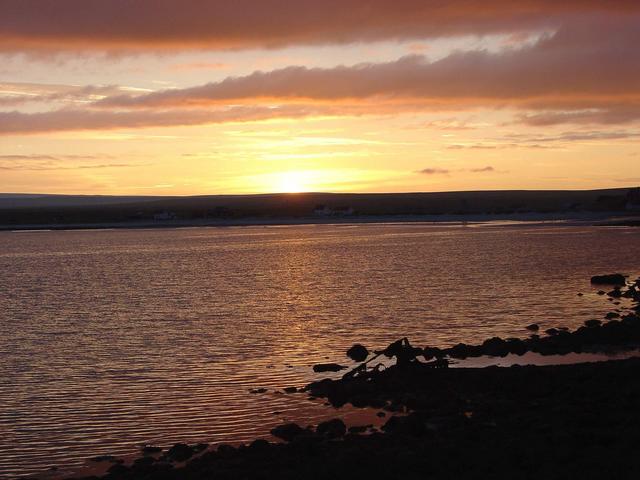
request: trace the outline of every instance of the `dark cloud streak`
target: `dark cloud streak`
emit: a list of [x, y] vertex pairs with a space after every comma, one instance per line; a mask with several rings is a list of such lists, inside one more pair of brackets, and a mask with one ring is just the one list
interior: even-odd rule
[[295, 45], [336, 44], [460, 35], [480, 35], [498, 32], [514, 32], [546, 26], [558, 26], [568, 17], [590, 15], [601, 16], [613, 13], [631, 13], [640, 11], [638, 0], [485, 0], [481, 2], [455, 0], [367, 0], [295, 0], [172, 0], [0, 0], [0, 48], [7, 51], [113, 49], [146, 50], [201, 48], [231, 49], [238, 48], [269, 48]]

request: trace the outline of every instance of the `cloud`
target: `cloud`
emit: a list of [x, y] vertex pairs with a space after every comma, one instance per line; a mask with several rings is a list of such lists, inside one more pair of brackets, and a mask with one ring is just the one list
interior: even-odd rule
[[50, 171], [73, 170], [98, 169], [126, 168], [143, 166], [140, 164], [113, 163], [107, 164], [68, 165], [56, 164], [49, 164], [45, 163], [39, 164], [4, 164], [0, 159], [0, 170], [9, 171]]
[[425, 168], [416, 172], [422, 174], [427, 175], [446, 175], [450, 173], [450, 170], [439, 168]]
[[112, 158], [105, 155], [68, 155], [58, 156], [43, 154], [30, 154], [26, 155], [22, 154], [8, 154], [4, 155], [0, 155], [0, 161], [47, 161], [70, 160], [94, 160], [102, 158]]
[[563, 124], [626, 124], [635, 122], [640, 120], [640, 103], [621, 106], [614, 106], [607, 108], [592, 109], [573, 111], [556, 111], [522, 115], [519, 117], [521, 122], [530, 126], [549, 126]]
[[409, 127], [409, 129], [427, 129], [448, 130], [452, 131], [471, 130], [479, 128], [483, 126], [489, 126], [485, 123], [473, 122], [470, 120], [461, 120], [454, 117], [450, 118], [435, 120], [418, 125]]
[[545, 37], [532, 46], [495, 52], [481, 50], [456, 52], [432, 63], [423, 55], [410, 55], [387, 63], [368, 63], [330, 68], [310, 68], [303, 66], [292, 66], [266, 72], [258, 71], [246, 76], [229, 77], [221, 81], [184, 89], [171, 89], [136, 96], [126, 95], [112, 96], [99, 101], [95, 105], [110, 108], [166, 108], [202, 106], [262, 101], [287, 102], [312, 101], [318, 103], [355, 102], [378, 104], [382, 102], [421, 102], [424, 109], [446, 106], [460, 108], [476, 106], [532, 108], [549, 110], [555, 104], [572, 103], [572, 110], [590, 108], [595, 104], [625, 103], [640, 103], [640, 50], [635, 46], [640, 45], [640, 14], [623, 19], [578, 22], [564, 27], [552, 36]]
[[[542, 37], [537, 43], [520, 48], [492, 52], [483, 50], [459, 51], [434, 62], [421, 55], [409, 55], [394, 61], [322, 68], [295, 66], [234, 77], [194, 87], [121, 95], [127, 87], [97, 86], [58, 88], [48, 91], [43, 87], [25, 87], [19, 96], [54, 102], [71, 100], [72, 107], [33, 113], [14, 111], [0, 112], [0, 135], [41, 133], [74, 130], [91, 130], [194, 125], [316, 116], [353, 116], [448, 110], [465, 110], [478, 107], [519, 109], [527, 112], [520, 118], [520, 122], [541, 126], [557, 123], [629, 123], [640, 119], [636, 106], [640, 105], [640, 39], [640, 13], [623, 17], [587, 18], [565, 25], [552, 35]], [[434, 128], [463, 129], [469, 125], [444, 122]], [[504, 147], [483, 144], [448, 147], [487, 149]]]
[[90, 85], [84, 86], [37, 84], [25, 83], [4, 83], [0, 85], [0, 107], [9, 107], [20, 106], [29, 103], [39, 102], [46, 103], [62, 102], [83, 103], [90, 103], [110, 95], [115, 95], [130, 91], [128, 87], [121, 87], [113, 85]]
[[514, 143], [513, 141], [505, 143], [504, 140], [502, 143], [486, 144], [481, 143], [469, 144], [453, 144], [446, 147], [447, 149], [454, 150], [496, 150], [518, 148], [538, 149], [547, 148], [551, 148], [548, 146], [541, 145], [534, 143]]
[[299, 0], [292, 2], [283, 0], [135, 0], [0, 0], [0, 48], [8, 51], [47, 50], [125, 49], [167, 49], [206, 48], [210, 49], [269, 48], [305, 44], [339, 44], [380, 40], [416, 39], [441, 36], [513, 32], [549, 25], [556, 26], [569, 16], [604, 15], [615, 13], [631, 13], [640, 10], [637, 0], [486, 0], [482, 2], [427, 0], [322, 0]]
[[230, 64], [219, 62], [192, 62], [190, 63], [179, 63], [170, 65], [169, 69], [173, 71], [180, 71], [203, 70], [222, 70], [231, 68]]
[[300, 118], [314, 115], [331, 114], [333, 109], [320, 109], [312, 107], [300, 106], [267, 107], [261, 106], [238, 106], [216, 110], [183, 110], [157, 111], [101, 111], [70, 109], [63, 109], [40, 113], [0, 112], [0, 135], [17, 135], [84, 130], [98, 130], [195, 125], [234, 122], [248, 122], [282, 118]]
[[555, 135], [527, 135], [517, 134], [504, 137], [514, 140], [520, 140], [528, 142], [546, 143], [557, 142], [576, 142], [606, 140], [619, 140], [640, 138], [640, 131], [598, 131], [570, 131]]
[[474, 173], [478, 173], [495, 172], [495, 171], [494, 167], [490, 166], [488, 166], [481, 168], [469, 169], [470, 172]]
[[[453, 171], [448, 169], [436, 168], [425, 168], [414, 173], [429, 175], [450, 175]], [[459, 172], [484, 173], [496, 172], [493, 166], [486, 166], [486, 167], [466, 169], [459, 169], [455, 171]]]

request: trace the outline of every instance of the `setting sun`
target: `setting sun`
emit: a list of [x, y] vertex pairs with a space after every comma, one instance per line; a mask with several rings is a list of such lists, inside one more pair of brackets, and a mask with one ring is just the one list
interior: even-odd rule
[[276, 179], [274, 183], [274, 190], [281, 193], [298, 193], [308, 191], [309, 183], [309, 176], [308, 172], [302, 172], [290, 171], [276, 174]]

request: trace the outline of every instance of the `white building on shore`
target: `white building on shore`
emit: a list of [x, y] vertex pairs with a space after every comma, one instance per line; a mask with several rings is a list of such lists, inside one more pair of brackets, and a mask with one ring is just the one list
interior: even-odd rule
[[320, 217], [343, 216], [349, 216], [354, 214], [354, 210], [351, 206], [346, 206], [331, 208], [326, 205], [317, 205], [313, 211], [313, 215]]

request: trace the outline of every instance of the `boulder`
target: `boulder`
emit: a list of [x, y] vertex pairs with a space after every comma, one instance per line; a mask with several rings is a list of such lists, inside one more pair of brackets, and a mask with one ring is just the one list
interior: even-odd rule
[[269, 432], [274, 436], [286, 441], [289, 442], [293, 440], [297, 437], [307, 432], [307, 431], [295, 423], [285, 423], [274, 428]]
[[620, 287], [618, 285], [615, 289], [607, 293], [608, 296], [614, 298], [620, 298], [624, 295], [623, 294]]
[[426, 426], [418, 414], [414, 413], [403, 417], [399, 416], [393, 416], [383, 425], [382, 429], [388, 433], [404, 435], [421, 436], [426, 433]]
[[530, 331], [534, 331], [534, 332], [539, 330], [539, 325], [534, 323], [527, 326], [526, 329]]
[[250, 443], [248, 447], [250, 450], [257, 451], [262, 451], [266, 450], [270, 446], [269, 442], [263, 439], [256, 439]]
[[356, 426], [352, 426], [348, 428], [349, 433], [354, 434], [358, 434], [366, 432], [367, 429], [372, 427], [374, 425], [369, 424], [369, 425]]
[[347, 368], [346, 366], [343, 366], [336, 363], [325, 363], [323, 364], [317, 364], [313, 366], [313, 371], [317, 373], [324, 372], [337, 372]]
[[619, 285], [626, 285], [626, 277], [619, 273], [615, 274], [611, 274], [595, 276], [591, 277], [591, 283], [594, 284]]
[[331, 439], [343, 437], [346, 433], [346, 425], [342, 420], [338, 419], [333, 419], [328, 421], [320, 423], [316, 429], [316, 433], [327, 437]]
[[369, 353], [367, 348], [360, 344], [355, 344], [350, 348], [348, 349], [346, 353], [348, 357], [357, 362], [363, 362], [368, 357]]
[[516, 338], [512, 338], [507, 340], [507, 347], [510, 353], [515, 354], [519, 356], [523, 355], [527, 352], [528, 348], [526, 344], [523, 340]]
[[502, 357], [506, 356], [509, 352], [509, 348], [506, 341], [498, 337], [494, 337], [483, 342], [482, 346], [483, 352], [486, 355], [497, 357]]
[[439, 358], [444, 356], [444, 354], [440, 348], [434, 347], [425, 347], [423, 350], [423, 356], [425, 360], [429, 360], [435, 357]]
[[173, 461], [182, 462], [187, 460], [192, 457], [195, 451], [192, 447], [184, 443], [176, 443], [166, 452], [165, 456], [169, 459]]

